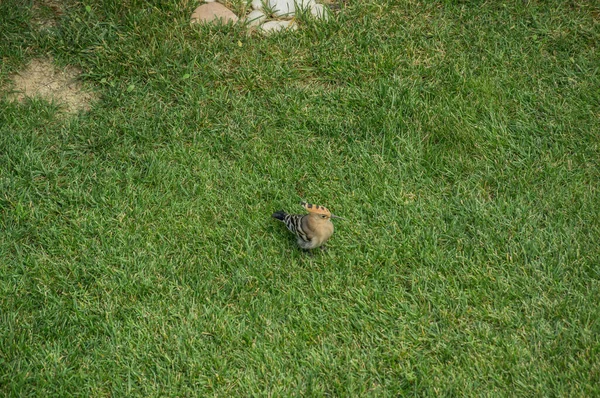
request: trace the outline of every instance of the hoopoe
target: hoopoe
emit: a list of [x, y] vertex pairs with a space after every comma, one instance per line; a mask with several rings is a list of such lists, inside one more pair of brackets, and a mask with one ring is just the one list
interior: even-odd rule
[[273, 217], [283, 222], [290, 231], [296, 235], [298, 244], [302, 249], [309, 250], [319, 247], [323, 248], [326, 241], [330, 238], [334, 231], [334, 227], [331, 218], [344, 218], [333, 215], [327, 208], [322, 206], [301, 202], [301, 204], [310, 214], [289, 214], [281, 210], [273, 213]]

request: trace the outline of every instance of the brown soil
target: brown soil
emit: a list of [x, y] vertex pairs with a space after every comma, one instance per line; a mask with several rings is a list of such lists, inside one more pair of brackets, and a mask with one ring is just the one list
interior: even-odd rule
[[63, 13], [63, 5], [60, 1], [54, 0], [35, 0], [32, 5], [32, 23], [40, 29], [49, 29], [57, 26], [57, 20]]
[[90, 109], [90, 103], [94, 98], [93, 94], [88, 92], [83, 91], [81, 83], [77, 81], [77, 77], [81, 72], [76, 68], [72, 67], [68, 67], [63, 70], [57, 69], [53, 64], [51, 59], [33, 59], [26, 69], [12, 76], [13, 85], [12, 89], [13, 93], [8, 97], [22, 102], [26, 97], [40, 97], [50, 101], [54, 101], [65, 106], [67, 112], [72, 113], [79, 111], [86, 111]]

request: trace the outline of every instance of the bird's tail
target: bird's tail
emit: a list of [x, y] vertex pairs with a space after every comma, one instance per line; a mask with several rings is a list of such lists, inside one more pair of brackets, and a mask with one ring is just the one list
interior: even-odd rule
[[284, 221], [285, 217], [288, 214], [282, 210], [281, 210], [272, 214], [272, 217], [281, 221]]

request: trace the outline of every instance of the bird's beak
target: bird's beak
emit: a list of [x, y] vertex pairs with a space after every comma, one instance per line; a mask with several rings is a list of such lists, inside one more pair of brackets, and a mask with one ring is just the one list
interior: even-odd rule
[[345, 218], [337, 216], [333, 214], [331, 214], [331, 218], [335, 218], [345, 220]]

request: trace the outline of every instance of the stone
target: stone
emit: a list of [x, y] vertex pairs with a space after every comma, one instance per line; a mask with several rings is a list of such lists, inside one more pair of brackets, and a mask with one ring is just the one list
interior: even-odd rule
[[268, 4], [276, 18], [293, 17], [297, 10], [309, 10], [316, 4], [315, 0], [269, 0]]
[[316, 18], [327, 20], [329, 19], [329, 11], [324, 5], [320, 4], [313, 4], [311, 7], [311, 14]]
[[279, 32], [287, 29], [292, 30], [297, 30], [297, 24], [292, 21], [282, 21], [274, 20], [266, 22], [260, 26], [260, 28], [264, 34], [270, 34]]
[[294, 16], [295, 12], [295, 0], [269, 0], [268, 4], [272, 11], [274, 16], [278, 18], [285, 17], [290, 17]]
[[251, 8], [254, 10], [262, 10], [263, 8], [263, 1], [261, 0], [252, 0], [251, 4]]
[[254, 10], [248, 14], [245, 20], [248, 26], [250, 27], [254, 27], [259, 25], [267, 19], [267, 17], [262, 10]]
[[296, 3], [296, 7], [297, 9], [308, 10], [312, 9], [313, 6], [316, 5], [316, 4], [315, 0], [297, 0]]
[[216, 1], [217, 0], [204, 0], [205, 3], [212, 3]]
[[230, 10], [222, 4], [215, 2], [204, 4], [195, 9], [191, 16], [191, 23], [214, 23], [218, 21], [225, 23], [233, 22], [234, 23], [238, 21], [238, 17]]

